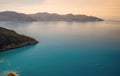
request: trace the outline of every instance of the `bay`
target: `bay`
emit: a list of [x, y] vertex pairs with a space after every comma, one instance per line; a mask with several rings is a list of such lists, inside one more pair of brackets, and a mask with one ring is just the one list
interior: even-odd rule
[[0, 27], [3, 27], [14, 30], [19, 33], [25, 35], [30, 36], [38, 40], [40, 42], [36, 45], [33, 45], [15, 49], [10, 50], [3, 52], [0, 53], [0, 76], [6, 76], [7, 71], [8, 72], [15, 72], [19, 74], [19, 76], [120, 76], [120, 22], [118, 21], [113, 21], [93, 22], [66, 22], [62, 21], [50, 22], [5, 22], [1, 21], [0, 23]]

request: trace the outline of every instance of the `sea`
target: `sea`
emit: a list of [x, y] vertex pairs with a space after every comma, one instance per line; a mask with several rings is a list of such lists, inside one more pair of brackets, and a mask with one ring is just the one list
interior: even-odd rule
[[17, 33], [32, 37], [39, 41], [39, 43], [34, 45], [27, 46], [19, 48], [8, 50], [4, 52], [0, 52], [0, 76], [7, 76], [8, 73], [13, 72], [17, 74], [19, 76], [120, 76], [120, 21], [111, 21], [107, 20], [109, 21], [88, 22], [75, 22], [55, 21], [47, 21], [31, 22], [13, 21], [15, 22], [5, 21], [0, 21], [0, 27], [2, 27], [10, 29], [16, 31]]

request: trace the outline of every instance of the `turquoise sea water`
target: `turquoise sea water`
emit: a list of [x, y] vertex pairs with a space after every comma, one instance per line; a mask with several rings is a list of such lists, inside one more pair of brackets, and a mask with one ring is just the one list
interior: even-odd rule
[[36, 45], [33, 45], [15, 49], [9, 50], [5, 52], [0, 53], [0, 76], [6, 76], [7, 71], [8, 72], [15, 72], [19, 74], [19, 76], [120, 76], [120, 22], [114, 21], [106, 21], [102, 22], [0, 22], [0, 26], [3, 27], [7, 28], [12, 29], [18, 32], [18, 33], [33, 37], [34, 38], [38, 40], [40, 42]]

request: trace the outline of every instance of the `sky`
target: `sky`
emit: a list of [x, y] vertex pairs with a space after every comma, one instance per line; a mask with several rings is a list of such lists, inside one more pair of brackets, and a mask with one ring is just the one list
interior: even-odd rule
[[95, 16], [107, 19], [113, 19], [120, 20], [120, 0], [0, 0], [0, 11], [14, 11], [23, 13], [32, 14], [30, 13], [45, 12], [53, 13], [64, 14], [72, 13], [75, 14], [83, 14]]

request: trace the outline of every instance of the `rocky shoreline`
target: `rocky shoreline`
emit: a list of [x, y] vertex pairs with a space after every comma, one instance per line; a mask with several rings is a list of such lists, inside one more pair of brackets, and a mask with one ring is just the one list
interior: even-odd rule
[[0, 27], [0, 52], [7, 50], [21, 47], [29, 45], [36, 44], [38, 43], [38, 41], [32, 38], [27, 36], [21, 35], [12, 30], [10, 30]]

